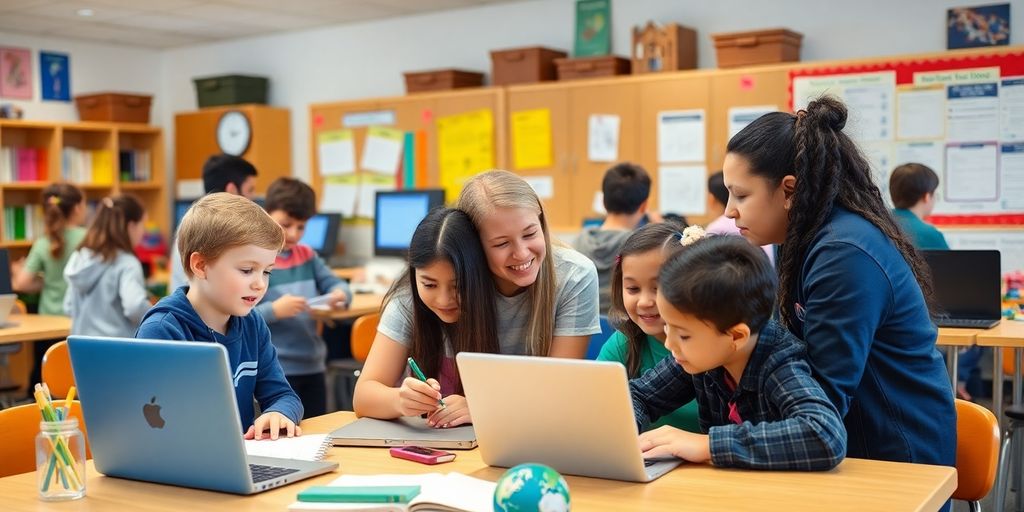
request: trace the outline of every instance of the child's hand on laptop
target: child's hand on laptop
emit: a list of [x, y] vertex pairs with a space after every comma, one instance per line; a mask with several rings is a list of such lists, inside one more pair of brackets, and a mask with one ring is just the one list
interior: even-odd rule
[[461, 425], [471, 423], [471, 419], [468, 407], [468, 403], [464, 396], [452, 394], [443, 398], [445, 404], [445, 408], [439, 409], [428, 415], [427, 421], [428, 425], [438, 428], [447, 428]]
[[271, 440], [277, 440], [282, 430], [286, 430], [286, 437], [293, 437], [301, 435], [301, 428], [292, 421], [280, 413], [276, 412], [267, 412], [258, 417], [253, 424], [244, 435], [244, 439], [254, 439], [258, 440], [262, 439], [266, 430], [269, 430], [269, 436]]
[[286, 294], [272, 302], [272, 309], [275, 317], [279, 319], [285, 319], [294, 317], [308, 309], [307, 299], [305, 297]]
[[404, 416], [416, 416], [437, 411], [440, 407], [438, 402], [441, 398], [440, 385], [435, 379], [429, 379], [425, 382], [421, 381], [414, 377], [407, 377], [403, 381], [399, 391], [399, 412]]
[[639, 446], [644, 459], [653, 459], [669, 457], [674, 457], [697, 463], [705, 463], [711, 460], [709, 437], [703, 434], [695, 434], [666, 425], [639, 435]]

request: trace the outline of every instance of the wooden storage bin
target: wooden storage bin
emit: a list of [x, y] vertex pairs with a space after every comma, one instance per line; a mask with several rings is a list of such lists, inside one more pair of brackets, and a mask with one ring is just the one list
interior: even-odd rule
[[404, 73], [407, 93], [438, 91], [472, 87], [478, 87], [483, 85], [483, 73], [454, 69], [433, 70]]
[[556, 59], [568, 57], [566, 52], [542, 47], [526, 47], [491, 51], [492, 69], [492, 85], [508, 85], [552, 81], [557, 79]]
[[95, 94], [75, 96], [75, 102], [81, 121], [125, 122], [130, 123], [149, 123], [151, 102], [152, 96], [121, 93], [99, 93]]
[[673, 71], [693, 69], [697, 68], [697, 35], [696, 30], [674, 23], [669, 23], [662, 27], [657, 26], [653, 22], [649, 22], [643, 27], [634, 27], [632, 38], [633, 44], [632, 67], [632, 74], [639, 74], [664, 71]]
[[603, 56], [576, 58], [561, 58], [555, 60], [558, 72], [558, 80], [572, 80], [630, 74], [630, 60], [622, 57], [610, 55]]
[[768, 64], [786, 62], [798, 62], [800, 58], [800, 47], [802, 39], [802, 34], [786, 29], [781, 28], [755, 31], [718, 34], [712, 35], [716, 49], [718, 68], [728, 68], [762, 64]]
[[252, 104], [266, 104], [268, 99], [269, 79], [261, 76], [233, 75], [217, 76], [193, 79], [197, 96], [197, 105], [202, 108], [231, 105]]

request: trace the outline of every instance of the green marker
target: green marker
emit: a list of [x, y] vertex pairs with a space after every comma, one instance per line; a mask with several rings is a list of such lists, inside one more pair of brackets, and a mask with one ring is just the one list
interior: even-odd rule
[[[420, 380], [426, 383], [427, 379], [420, 369], [417, 364], [412, 357], [409, 357], [407, 361], [410, 368], [416, 377]], [[442, 399], [439, 399], [438, 402], [441, 408], [445, 408], [446, 406]]]

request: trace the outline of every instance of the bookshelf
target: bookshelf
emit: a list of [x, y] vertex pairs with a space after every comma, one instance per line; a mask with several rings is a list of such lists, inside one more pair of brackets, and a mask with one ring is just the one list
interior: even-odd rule
[[[0, 120], [0, 247], [9, 249], [13, 261], [27, 254], [34, 238], [42, 234], [40, 195], [43, 188], [56, 181], [68, 181], [82, 189], [88, 203], [94, 203], [111, 194], [129, 193], [138, 197], [146, 206], [150, 222], [155, 224], [166, 239], [169, 235], [169, 206], [165, 183], [165, 151], [161, 128], [136, 124], [91, 122], [69, 123], [15, 120]], [[25, 223], [15, 230], [14, 220]]]

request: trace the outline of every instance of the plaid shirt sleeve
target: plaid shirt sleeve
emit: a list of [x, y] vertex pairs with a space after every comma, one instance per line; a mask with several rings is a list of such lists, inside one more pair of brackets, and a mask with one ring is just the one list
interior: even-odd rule
[[671, 357], [666, 357], [655, 366], [640, 376], [630, 381], [629, 386], [635, 417], [639, 431], [644, 432], [652, 422], [673, 411], [694, 399], [695, 395], [695, 390], [692, 377]]
[[732, 424], [712, 427], [709, 431], [712, 464], [716, 466], [754, 469], [815, 471], [831, 469], [841, 462], [846, 452], [846, 430], [836, 409], [810, 374], [810, 368], [804, 359], [789, 359], [772, 371], [765, 381], [765, 389], [760, 391], [770, 400], [782, 419], [777, 421], [764, 421], [756, 424], [746, 421], [739, 425]]

